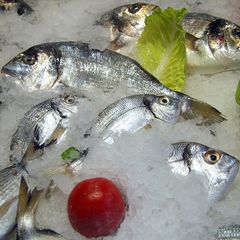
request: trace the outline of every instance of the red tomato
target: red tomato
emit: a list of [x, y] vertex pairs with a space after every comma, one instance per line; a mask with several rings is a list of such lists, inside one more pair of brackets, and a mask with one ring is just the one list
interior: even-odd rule
[[78, 232], [86, 237], [96, 237], [109, 235], [115, 232], [123, 220], [126, 211], [126, 207], [124, 199], [120, 191], [115, 184], [111, 181], [107, 179], [103, 178], [94, 178], [92, 179], [88, 179], [81, 182], [73, 189], [69, 197], [68, 202], [68, 214], [69, 220], [73, 228]]

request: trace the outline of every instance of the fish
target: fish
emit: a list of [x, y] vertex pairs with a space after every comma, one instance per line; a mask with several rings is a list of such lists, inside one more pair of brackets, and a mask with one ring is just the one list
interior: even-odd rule
[[6, 239], [6, 235], [12, 231], [15, 226], [16, 222], [17, 202], [18, 200], [19, 188], [22, 176], [27, 177], [28, 175], [27, 171], [19, 164], [15, 165], [12, 165], [6, 168], [0, 170], [0, 239]]
[[30, 91], [53, 88], [62, 84], [65, 86], [76, 89], [81, 89], [95, 87], [101, 88], [107, 91], [116, 91], [118, 86], [122, 86], [132, 93], [162, 95], [166, 95], [173, 98], [179, 99], [182, 103], [181, 113], [184, 119], [191, 119], [196, 117], [200, 117], [206, 120], [210, 123], [221, 122], [227, 119], [223, 116], [218, 110], [206, 103], [193, 98], [182, 93], [171, 90], [162, 84], [157, 79], [144, 69], [134, 60], [121, 54], [115, 52], [108, 49], [102, 51], [94, 48], [90, 48], [88, 44], [79, 42], [58, 42], [56, 43], [47, 43], [34, 46], [19, 54], [14, 58], [2, 67], [1, 72], [5, 75], [9, 75], [13, 77], [16, 82], [26, 89]]
[[238, 225], [234, 224], [236, 225], [223, 226], [219, 227], [217, 231], [215, 240], [236, 240], [240, 239], [240, 225]]
[[207, 178], [209, 185], [208, 193], [208, 197], [209, 203], [213, 203], [218, 201], [222, 199], [229, 189], [237, 174], [239, 169], [239, 160], [232, 156], [220, 150], [215, 149], [196, 142], [179, 142], [172, 144], [173, 150], [170, 155], [168, 162], [171, 168], [173, 173], [180, 174], [185, 176], [194, 171], [198, 174], [200, 174]]
[[124, 5], [123, 5], [105, 13], [101, 17], [99, 21], [96, 21], [96, 25], [101, 25], [110, 29], [111, 45], [111, 49], [117, 50], [127, 44], [126, 42], [129, 37], [138, 38], [141, 34], [144, 29], [145, 25], [145, 17], [150, 16], [157, 6], [153, 4], [144, 3], [142, 2], [137, 3]]
[[124, 132], [133, 133], [137, 131], [153, 121], [154, 119], [158, 119], [168, 123], [176, 123], [180, 115], [180, 110], [181, 102], [177, 99], [172, 98], [162, 95], [163, 96], [147, 95], [134, 95], [121, 99], [107, 107], [99, 114], [97, 122], [95, 124], [85, 135], [86, 136], [92, 135], [99, 136], [106, 142], [110, 144], [114, 143], [114, 138], [120, 136]]
[[17, 235], [16, 239], [21, 240], [44, 240], [42, 239], [51, 240], [57, 239], [62, 240], [64, 240], [63, 236], [50, 229], [39, 229], [35, 227], [35, 216], [38, 205], [42, 197], [45, 195], [46, 191], [45, 189], [40, 190], [34, 189], [30, 191], [24, 177], [22, 177], [19, 192], [18, 204], [17, 213]]
[[33, 11], [33, 10], [25, 1], [21, 0], [0, 0], [0, 12], [3, 11], [8, 11], [12, 9], [16, 8], [18, 15], [28, 15], [32, 13]]
[[28, 111], [21, 120], [16, 131], [13, 136], [11, 140], [10, 147], [10, 161], [13, 163], [21, 163], [24, 165], [30, 160], [38, 157], [43, 154], [43, 149], [54, 143], [59, 143], [66, 132], [69, 125], [69, 120], [72, 114], [76, 112], [78, 104], [79, 96], [72, 94], [64, 94], [57, 97], [51, 98], [45, 101], [38, 104]]
[[[240, 69], [240, 26], [228, 20], [204, 13], [198, 13], [190, 12], [185, 14], [181, 23], [183, 29], [186, 33], [186, 39], [187, 69], [189, 73], [196, 71], [203, 74], [212, 74], [214, 73]], [[144, 3], [135, 3], [118, 7], [105, 13], [97, 23], [109, 29], [111, 33], [110, 41], [111, 41], [109, 48], [113, 50], [120, 51], [124, 46], [128, 46], [135, 43], [140, 36], [144, 29], [146, 17], [151, 15], [157, 5], [155, 5]], [[132, 14], [129, 10], [133, 8], [137, 10]], [[144, 10], [145, 14], [139, 14]], [[132, 26], [130, 28], [126, 26]]]

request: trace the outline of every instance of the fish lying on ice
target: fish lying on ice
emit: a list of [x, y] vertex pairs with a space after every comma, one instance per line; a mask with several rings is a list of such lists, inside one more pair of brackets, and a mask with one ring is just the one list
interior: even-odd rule
[[101, 136], [104, 140], [110, 144], [114, 142], [114, 137], [119, 135], [124, 132], [133, 133], [142, 128], [151, 122], [155, 119], [159, 119], [165, 122], [172, 123], [176, 123], [180, 116], [180, 112], [181, 102], [177, 99], [171, 98], [166, 96], [144, 95], [136, 95], [121, 99], [114, 103], [109, 106], [105, 109], [99, 114], [98, 119], [96, 123], [84, 136], [92, 135]]
[[65, 95], [61, 95], [57, 97], [49, 99], [37, 105], [25, 114], [12, 138], [10, 146], [10, 161], [14, 163], [24, 163], [25, 160], [33, 158], [37, 155], [41, 154], [44, 147], [46, 147], [53, 143], [59, 142], [61, 138], [69, 125], [69, 119], [72, 113], [77, 112], [77, 105], [79, 97], [70, 93]]
[[[183, 28], [186, 33], [186, 47], [188, 71], [196, 69], [200, 73], [206, 74], [231, 70], [236, 70], [240, 68], [240, 27], [236, 24], [227, 20], [203, 13], [186, 13], [181, 23]], [[104, 14], [97, 23], [110, 29], [111, 35], [111, 42], [110, 49], [117, 50], [129, 43], [137, 43], [130, 39], [137, 39], [143, 31], [145, 26], [145, 18], [150, 15], [157, 6], [155, 5], [144, 3], [134, 3], [120, 6]]]
[[21, 178], [23, 176], [27, 177], [29, 175], [28, 174], [24, 168], [19, 164], [20, 165], [13, 165], [4, 169], [0, 170], [0, 239], [5, 239], [6, 235], [10, 232], [11, 232], [15, 225], [16, 220], [17, 204], [19, 189]]
[[39, 202], [44, 195], [45, 193], [45, 189], [41, 190], [34, 189], [33, 191], [29, 191], [27, 184], [23, 177], [22, 176], [20, 185], [19, 196], [17, 214], [17, 239], [20, 240], [54, 240], [58, 239], [60, 240], [64, 240], [64, 238], [59, 234], [52, 230], [48, 229], [39, 229], [35, 227], [35, 215]]
[[109, 90], [114, 89], [120, 84], [126, 87], [130, 90], [140, 93], [159, 95], [166, 95], [178, 99], [182, 102], [181, 113], [184, 118], [188, 119], [200, 116], [205, 119], [210, 123], [226, 120], [220, 112], [208, 104], [197, 100], [181, 93], [173, 91], [161, 84], [158, 80], [145, 70], [135, 61], [125, 56], [107, 49], [103, 51], [89, 48], [88, 44], [77, 42], [59, 42], [57, 43], [48, 43], [35, 46], [19, 54], [4, 66], [1, 71], [5, 74], [13, 76], [21, 86], [30, 90], [43, 89], [49, 89], [61, 83], [69, 87], [76, 88], [95, 86]]
[[228, 226], [223, 226], [218, 228], [215, 240], [236, 240], [240, 239], [240, 225], [230, 225]]
[[239, 160], [232, 156], [222, 151], [211, 148], [206, 146], [199, 143], [189, 142], [181, 142], [172, 144], [173, 150], [168, 160], [173, 172], [179, 174], [184, 175], [188, 175], [192, 170], [207, 177], [209, 184], [209, 194], [208, 198], [210, 203], [220, 200], [224, 195], [229, 188], [231, 184], [234, 180], [238, 172], [239, 168]]
[[20, 15], [25, 15], [32, 14], [30, 13], [34, 11], [33, 10], [25, 1], [21, 0], [0, 0], [0, 12], [3, 11], [7, 11], [12, 9], [15, 8], [17, 9], [17, 13]]

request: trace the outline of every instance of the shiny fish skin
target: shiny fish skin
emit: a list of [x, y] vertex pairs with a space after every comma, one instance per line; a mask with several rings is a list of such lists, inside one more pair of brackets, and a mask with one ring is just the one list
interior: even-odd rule
[[33, 10], [25, 1], [21, 0], [0, 0], [0, 12], [2, 11], [6, 11], [10, 10], [14, 8], [18, 9], [17, 10], [18, 15], [28, 15], [32, 13], [33, 11]]
[[19, 193], [18, 207], [17, 216], [17, 239], [20, 240], [54, 240], [58, 239], [60, 240], [64, 240], [64, 238], [59, 234], [51, 230], [47, 229], [37, 229], [35, 226], [35, 214], [40, 200], [43, 196], [45, 194], [45, 190], [40, 190], [34, 189], [33, 191], [29, 191], [27, 184], [24, 179], [22, 177]]
[[208, 198], [210, 203], [213, 203], [221, 199], [227, 191], [234, 180], [238, 172], [239, 168], [239, 160], [232, 156], [220, 150], [217, 150], [206, 146], [199, 143], [189, 142], [181, 142], [172, 144], [173, 150], [168, 160], [169, 163], [172, 168], [172, 172], [183, 175], [188, 175], [192, 170], [208, 178], [209, 186]]
[[13, 165], [4, 169], [0, 170], [0, 239], [5, 239], [5, 236], [12, 230], [15, 225], [16, 219], [17, 201], [17, 197], [19, 192], [19, 188], [21, 179], [21, 175], [27, 177], [28, 175], [26, 171], [19, 165]]
[[9, 75], [14, 76], [18, 79], [18, 83], [29, 90], [44, 89], [52, 88], [60, 83], [73, 88], [80, 88], [93, 86], [100, 87], [106, 90], [116, 89], [119, 84], [133, 91], [140, 93], [159, 95], [166, 95], [173, 98], [179, 99], [182, 103], [182, 114], [185, 119], [190, 119], [199, 116], [203, 118], [210, 123], [225, 121], [224, 116], [217, 110], [206, 103], [199, 101], [181, 93], [173, 91], [161, 84], [158, 80], [145, 70], [135, 61], [127, 57], [107, 49], [103, 51], [89, 48], [88, 44], [77, 42], [60, 42], [58, 43], [50, 43], [38, 45], [31, 48], [20, 54], [8, 63], [2, 68], [2, 72]]
[[240, 238], [240, 226], [238, 225], [232, 225], [228, 226], [223, 226], [218, 228], [215, 240], [239, 240]]
[[119, 135], [124, 132], [134, 133], [148, 124], [157, 118], [165, 122], [172, 123], [176, 123], [180, 115], [180, 109], [181, 103], [179, 100], [170, 98], [165, 96], [143, 95], [136, 95], [121, 99], [118, 101], [112, 104], [105, 109], [99, 114], [98, 119], [94, 127], [89, 130], [86, 136], [93, 134], [102, 137], [106, 142], [110, 144], [114, 142], [114, 137]]
[[69, 123], [69, 119], [72, 113], [77, 111], [77, 107], [78, 97], [75, 95], [69, 94], [71, 95], [65, 95], [49, 99], [37, 105], [27, 112], [22, 120], [21, 120], [17, 130], [14, 134], [11, 141], [10, 148], [10, 162], [17, 163], [21, 162], [25, 164], [26, 163], [21, 161], [28, 155], [34, 155], [38, 149], [40, 151], [45, 147], [59, 140], [64, 133]]
[[[189, 72], [197, 70], [200, 73], [207, 74], [232, 70], [236, 70], [240, 68], [240, 27], [236, 24], [227, 20], [203, 13], [186, 13], [181, 23], [183, 28], [186, 33], [186, 43], [187, 63]], [[150, 15], [153, 11], [153, 10], [145, 6], [152, 6], [151, 4], [135, 3], [134, 4], [121, 6], [114, 9], [104, 14], [99, 22], [102, 25], [109, 28], [111, 33], [111, 42], [110, 49], [117, 50], [125, 45], [134, 43], [134, 37], [136, 42], [137, 38], [140, 36], [144, 29], [145, 24], [144, 23], [146, 16]], [[126, 9], [131, 9], [134, 5], [139, 6], [137, 11], [133, 14], [129, 13]], [[140, 14], [144, 9], [148, 9], [148, 12], [144, 14]], [[136, 33], [133, 36], [132, 32]], [[130, 28], [126, 26], [132, 26]]]

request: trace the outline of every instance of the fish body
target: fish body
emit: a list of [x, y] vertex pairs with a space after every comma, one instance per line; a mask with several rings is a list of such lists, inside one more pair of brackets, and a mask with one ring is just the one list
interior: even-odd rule
[[33, 10], [25, 1], [21, 0], [0, 0], [0, 11], [6, 11], [10, 10], [14, 8], [18, 9], [17, 10], [18, 15], [26, 15], [31, 14], [31, 13]]
[[51, 230], [47, 229], [37, 229], [35, 226], [35, 214], [40, 200], [43, 196], [45, 194], [45, 190], [38, 190], [34, 189], [33, 191], [29, 191], [27, 184], [24, 179], [22, 177], [19, 193], [18, 207], [17, 214], [17, 239], [20, 240], [54, 240], [58, 239], [60, 240], [64, 240], [64, 238], [59, 234]]
[[4, 169], [0, 170], [0, 239], [5, 239], [6, 235], [10, 232], [11, 232], [15, 225], [16, 221], [17, 203], [21, 178], [23, 176], [27, 177], [28, 175], [26, 171], [22, 166], [18, 165], [13, 165]]
[[173, 150], [168, 160], [173, 172], [179, 174], [184, 175], [188, 175], [192, 171], [196, 172], [207, 177], [209, 184], [209, 202], [212, 203], [217, 201], [221, 199], [227, 191], [234, 180], [238, 172], [239, 168], [239, 160], [232, 156], [220, 150], [217, 150], [201, 144], [192, 142], [181, 142], [173, 144]]
[[180, 107], [181, 103], [179, 100], [167, 97], [168, 96], [142, 95], [136, 95], [121, 99], [118, 101], [112, 104], [105, 109], [99, 114], [98, 119], [94, 127], [89, 130], [96, 135], [100, 135], [106, 142], [110, 143], [114, 143], [114, 136], [119, 135], [124, 132], [133, 133], [142, 128], [151, 122], [155, 119], [159, 119], [165, 122], [171, 123], [175, 123], [178, 119], [180, 115]]
[[[200, 73], [206, 74], [231, 70], [235, 70], [240, 68], [240, 27], [236, 24], [227, 20], [203, 13], [186, 13], [181, 23], [183, 28], [186, 33], [186, 50], [188, 71], [196, 70]], [[145, 18], [151, 14], [155, 8], [153, 6], [155, 5], [144, 3], [133, 3], [135, 4], [121, 6], [111, 10], [103, 15], [99, 22], [99, 24], [109, 28], [111, 32], [111, 42], [110, 49], [117, 50], [126, 45], [137, 42], [130, 39], [134, 39], [137, 40], [143, 31], [145, 26]], [[137, 10], [134, 14], [125, 9], [131, 9], [134, 5]], [[123, 26], [131, 26], [131, 28], [127, 27], [120, 27]], [[139, 14], [144, 10], [144, 14]]]
[[223, 226], [218, 228], [216, 236], [216, 238], [214, 239], [219, 240], [239, 240], [240, 238], [240, 226], [238, 225], [230, 225], [228, 226]]
[[48, 43], [35, 46], [19, 54], [2, 68], [2, 73], [10, 75], [18, 79], [18, 83], [29, 90], [46, 89], [51, 88], [61, 83], [68, 87], [77, 88], [92, 87], [90, 86], [100, 87], [108, 91], [112, 89], [116, 90], [118, 85], [122, 85], [130, 91], [146, 94], [163, 95], [178, 99], [182, 102], [181, 112], [185, 119], [188, 119], [200, 116], [210, 122], [220, 122], [226, 120], [219, 111], [206, 103], [199, 101], [184, 94], [171, 90], [163, 85], [153, 76], [145, 70], [135, 61], [125, 56], [110, 50], [106, 49], [102, 51], [95, 49], [89, 48], [88, 44], [77, 42], [60, 42], [56, 43]]
[[37, 105], [25, 114], [12, 138], [10, 146], [10, 161], [14, 163], [19, 163], [30, 157], [34, 156], [37, 152], [41, 153], [41, 150], [51, 144], [59, 141], [65, 132], [69, 124], [69, 119], [72, 113], [77, 111], [78, 96], [71, 94], [61, 96], [49, 99]]

